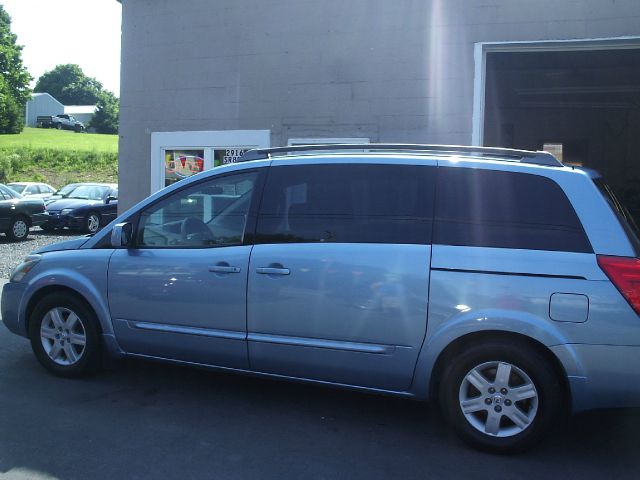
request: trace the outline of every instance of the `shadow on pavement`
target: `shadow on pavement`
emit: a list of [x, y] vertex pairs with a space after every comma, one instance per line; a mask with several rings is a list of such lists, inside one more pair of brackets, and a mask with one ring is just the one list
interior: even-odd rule
[[2, 332], [0, 356], [0, 473], [63, 478], [312, 478], [545, 478], [637, 478], [640, 462], [636, 432], [640, 429], [640, 410], [594, 412], [577, 416], [534, 451], [519, 456], [503, 457], [479, 453], [466, 447], [446, 428], [433, 405], [407, 400], [141, 361], [123, 361], [97, 377], [79, 380], [66, 380], [49, 376], [36, 363], [26, 341]]

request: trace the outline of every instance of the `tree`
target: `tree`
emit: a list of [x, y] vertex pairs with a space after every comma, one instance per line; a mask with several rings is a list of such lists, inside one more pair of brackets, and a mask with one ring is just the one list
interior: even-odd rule
[[111, 134], [115, 134], [118, 132], [119, 116], [119, 100], [113, 93], [107, 90], [103, 90], [100, 95], [96, 104], [97, 109], [91, 120], [89, 126], [94, 128], [98, 133]]
[[104, 89], [102, 83], [94, 78], [86, 76], [80, 67], [74, 64], [57, 65], [53, 70], [45, 73], [37, 80], [34, 92], [48, 93], [65, 105], [97, 105], [97, 110], [91, 120], [89, 127], [93, 127], [99, 133], [113, 134], [118, 132], [119, 110], [119, 99], [111, 92]]
[[73, 64], [66, 64], [62, 65], [57, 65], [54, 69], [43, 74], [38, 80], [33, 92], [42, 93], [48, 93], [65, 105], [96, 105], [103, 90], [103, 85], [96, 79], [85, 75], [80, 66]]
[[11, 18], [0, 4], [0, 134], [13, 133], [20, 133], [24, 127], [24, 112], [26, 103], [30, 96], [30, 90], [28, 86], [32, 78], [24, 66], [21, 59], [22, 46], [16, 44], [17, 36], [11, 32]]

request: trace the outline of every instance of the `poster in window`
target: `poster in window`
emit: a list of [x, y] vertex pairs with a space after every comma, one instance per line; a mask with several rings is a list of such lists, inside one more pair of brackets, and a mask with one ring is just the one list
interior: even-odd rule
[[204, 150], [165, 150], [165, 187], [190, 176], [204, 171]]

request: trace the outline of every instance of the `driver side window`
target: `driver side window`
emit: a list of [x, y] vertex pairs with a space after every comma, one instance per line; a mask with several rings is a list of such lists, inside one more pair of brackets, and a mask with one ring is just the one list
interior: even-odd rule
[[258, 172], [249, 172], [215, 178], [176, 192], [141, 212], [136, 244], [140, 247], [163, 248], [196, 248], [241, 245], [243, 243], [251, 201], [258, 176]]

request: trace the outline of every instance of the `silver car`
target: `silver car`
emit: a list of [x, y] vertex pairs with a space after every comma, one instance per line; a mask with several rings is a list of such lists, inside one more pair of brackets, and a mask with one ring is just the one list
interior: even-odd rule
[[59, 376], [73, 377], [97, 371], [104, 355], [161, 360], [438, 401], [448, 421], [462, 438], [479, 448], [502, 453], [527, 449], [546, 434], [562, 414], [596, 408], [640, 406], [640, 276], [639, 243], [627, 213], [597, 173], [566, 167], [548, 153], [473, 147], [382, 145], [285, 147], [248, 152], [240, 163], [210, 170], [170, 186], [138, 204], [95, 235], [42, 248], [25, 259], [2, 291], [2, 319], [8, 329], [30, 339], [35, 355], [45, 368]]
[[8, 187], [25, 197], [38, 198], [45, 200], [52, 196], [56, 191], [53, 187], [45, 183], [29, 182], [14, 182], [6, 184]]

